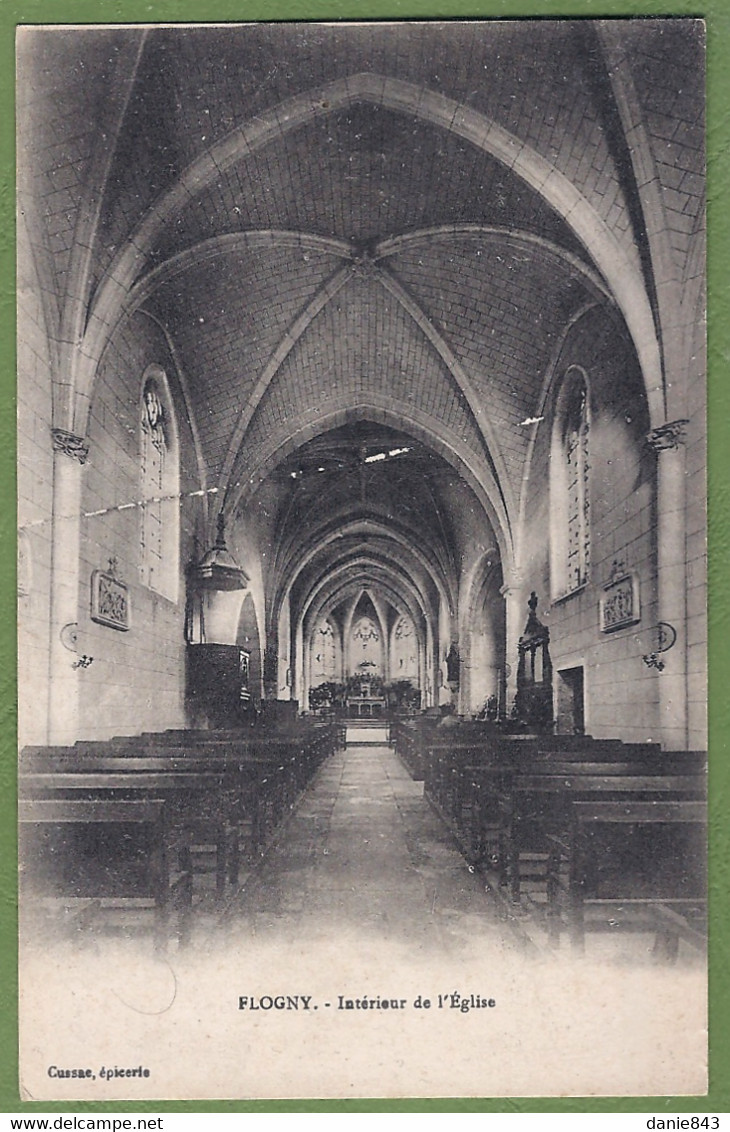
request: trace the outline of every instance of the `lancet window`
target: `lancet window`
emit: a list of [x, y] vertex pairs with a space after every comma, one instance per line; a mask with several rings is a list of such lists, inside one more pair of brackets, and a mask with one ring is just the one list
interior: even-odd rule
[[152, 590], [173, 601], [177, 601], [179, 565], [179, 467], [176, 430], [164, 371], [158, 367], [150, 367], [143, 380], [140, 416], [140, 571], [142, 583]]

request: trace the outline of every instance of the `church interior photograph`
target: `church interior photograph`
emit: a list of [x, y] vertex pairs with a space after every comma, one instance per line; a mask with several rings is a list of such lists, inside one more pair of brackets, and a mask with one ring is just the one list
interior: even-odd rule
[[[148, 955], [185, 956], [219, 939], [298, 940], [340, 931], [433, 957], [472, 947], [680, 973], [704, 965], [707, 728], [704, 23], [692, 19], [20, 27], [17, 38], [19, 799], [21, 921], [29, 943], [91, 950], [133, 939]], [[344, 980], [331, 1010], [359, 1010], [361, 987]], [[241, 1013], [267, 988], [240, 986]]]

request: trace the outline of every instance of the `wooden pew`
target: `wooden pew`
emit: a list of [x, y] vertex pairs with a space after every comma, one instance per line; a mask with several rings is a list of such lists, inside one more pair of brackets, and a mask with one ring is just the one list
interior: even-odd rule
[[[586, 739], [582, 740], [582, 753], [576, 749], [566, 752], [566, 763], [556, 761], [556, 755], [545, 752], [535, 738], [492, 736], [479, 742], [433, 743], [427, 749], [428, 772], [426, 782], [427, 795], [452, 830], [468, 860], [473, 863], [499, 856], [499, 836], [502, 820], [498, 802], [514, 775], [528, 767], [565, 767], [586, 758]], [[617, 744], [602, 740], [594, 747], [593, 741], [588, 741], [595, 758], [617, 758]]]
[[423, 749], [423, 742], [437, 734], [438, 717], [419, 716], [413, 719], [397, 719], [391, 726], [391, 740], [399, 757], [415, 781], [420, 781], [424, 780]]
[[89, 796], [115, 799], [160, 796], [168, 800], [168, 834], [174, 834], [178, 850], [192, 859], [195, 845], [212, 845], [215, 856], [216, 893], [219, 900], [223, 897], [227, 881], [237, 884], [242, 830], [246, 832], [253, 854], [262, 853], [268, 831], [267, 822], [273, 810], [278, 813], [279, 803], [271, 798], [281, 794], [281, 787], [277, 785], [275, 764], [262, 761], [194, 759], [167, 754], [136, 756], [121, 759], [114, 756], [86, 756], [82, 761], [68, 756], [46, 756], [40, 761], [34, 756], [30, 766], [20, 767], [19, 792], [21, 797], [42, 798], [62, 792], [69, 797]]
[[460, 770], [465, 765], [487, 764], [492, 762], [497, 755], [497, 748], [475, 741], [463, 740], [457, 737], [450, 739], [441, 736], [431, 738], [423, 745], [421, 759], [423, 770], [425, 796], [448, 823], [452, 814]]
[[[232, 885], [238, 882], [240, 840], [249, 845], [252, 855], [260, 855], [281, 821], [319, 764], [334, 750], [335, 731], [329, 727], [315, 726], [307, 728], [294, 739], [278, 736], [253, 740], [249, 731], [242, 743], [240, 732], [199, 732], [191, 737], [186, 733], [163, 733], [163, 740], [157, 735], [101, 741], [83, 741], [66, 748], [26, 748], [20, 755], [21, 776], [30, 772], [126, 774], [216, 774], [226, 776], [227, 797], [221, 797], [222, 781], [167, 778], [167, 788], [179, 790], [178, 799], [183, 797], [186, 783], [196, 794], [196, 809], [185, 817], [191, 837], [195, 825], [202, 839], [205, 832], [212, 838], [216, 856], [216, 891], [221, 896], [227, 874]], [[139, 777], [133, 787], [127, 779], [126, 789], [144, 789], [146, 784]], [[183, 736], [188, 740], [183, 747], [172, 744]], [[201, 800], [199, 786], [205, 786], [205, 795]]]
[[[301, 758], [298, 748], [285, 744], [232, 744], [226, 740], [192, 746], [178, 747], [150, 742], [142, 747], [136, 746], [118, 751], [119, 762], [131, 766], [140, 758], [150, 760], [169, 759], [171, 769], [202, 772], [218, 770], [232, 772], [238, 769], [242, 773], [249, 768], [256, 768], [264, 775], [259, 779], [258, 795], [251, 798], [252, 806], [256, 804], [256, 843], [258, 847], [264, 845], [270, 833], [294, 804], [303, 785], [302, 768], [309, 764]], [[97, 756], [87, 755], [84, 761]]]
[[[465, 724], [451, 730], [437, 732], [424, 744], [423, 755], [425, 794], [438, 813], [451, 828], [468, 857], [473, 860], [478, 852], [477, 846], [482, 840], [476, 828], [477, 824], [495, 826], [493, 821], [486, 822], [489, 801], [494, 791], [499, 791], [503, 771], [525, 764], [531, 765], [548, 757], [542, 750], [539, 740], [535, 736], [505, 737], [492, 728], [491, 732], [466, 738], [472, 728]], [[615, 742], [601, 741], [595, 749], [610, 758], [616, 746]], [[593, 750], [593, 741], [582, 739], [583, 749], [589, 742]], [[579, 757], [576, 749], [571, 757]]]
[[[140, 900], [151, 903], [154, 913], [154, 936], [157, 947], [164, 947], [173, 932], [181, 942], [185, 938], [192, 901], [192, 878], [188, 868], [172, 868], [167, 849], [167, 825], [166, 804], [162, 799], [73, 798], [66, 797], [62, 785], [58, 792], [49, 789], [45, 797], [21, 798], [18, 804], [20, 887], [23, 898], [34, 902], [46, 897], [87, 906], [89, 901], [111, 903], [129, 909], [132, 901], [136, 915]], [[98, 843], [93, 861], [80, 851], [80, 835], [91, 830], [102, 830], [107, 851], [102, 862], [98, 857]]]
[[[624, 928], [655, 931], [661, 958], [675, 959], [681, 939], [704, 949], [704, 933], [698, 925], [698, 916], [706, 912], [706, 802], [685, 797], [647, 801], [622, 800], [573, 801], [567, 831], [553, 840], [548, 873], [548, 920], [550, 940], [557, 945], [564, 922], [574, 950], [584, 951], [586, 930], [597, 927], [601, 930]], [[601, 914], [599, 921], [587, 922], [586, 910], [596, 908]], [[561, 896], [565, 896], [566, 911], [561, 908]]]
[[545, 772], [527, 773], [515, 772], [504, 784], [498, 803], [502, 812], [499, 855], [502, 862], [502, 877], [508, 881], [513, 902], [519, 903], [524, 880], [546, 880], [551, 843], [550, 838], [563, 836], [570, 823], [572, 803], [578, 801], [619, 801], [627, 803], [636, 801], [703, 800], [706, 792], [705, 774], [647, 773], [641, 764], [570, 763], [569, 773], [553, 773], [552, 766]]
[[465, 724], [450, 731], [436, 731], [423, 742], [422, 755], [426, 793], [444, 809], [448, 810], [448, 799], [441, 794], [450, 794], [453, 784], [448, 781], [467, 762], [471, 765], [491, 765], [496, 761], [510, 761], [517, 765], [528, 765], [534, 761], [559, 760], [583, 761], [590, 759], [597, 761], [627, 761], [655, 755], [661, 750], [654, 744], [623, 744], [620, 740], [598, 739], [582, 736], [505, 736], [494, 730], [487, 734], [470, 734], [469, 725]]
[[431, 740], [426, 746], [426, 795], [452, 830], [470, 862], [498, 855], [499, 828], [502, 823], [498, 802], [505, 791], [505, 780], [512, 781], [515, 773], [566, 774], [573, 773], [620, 774], [680, 774], [703, 773], [706, 769], [706, 752], [663, 753], [656, 744], [626, 744], [616, 740], [594, 740], [586, 737], [568, 736], [568, 749], [557, 750], [555, 740], [563, 738], [548, 736], [546, 745], [539, 737], [492, 737], [478, 742]]
[[239, 732], [207, 731], [201, 732], [168, 732], [130, 737], [121, 737], [105, 741], [79, 741], [74, 748], [79, 757], [109, 753], [124, 757], [146, 754], [163, 754], [168, 750], [173, 754], [197, 756], [229, 754], [233, 757], [240, 755], [249, 758], [264, 758], [287, 766], [291, 785], [289, 802], [304, 788], [316, 768], [335, 750], [336, 732], [332, 727], [310, 727], [291, 734], [258, 735], [254, 730]]

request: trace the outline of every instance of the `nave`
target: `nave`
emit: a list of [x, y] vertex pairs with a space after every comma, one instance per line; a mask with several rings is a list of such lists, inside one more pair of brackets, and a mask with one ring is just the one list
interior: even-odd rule
[[[660, 900], [660, 872], [668, 869], [680, 877], [687, 865], [678, 859], [653, 863], [650, 901], [616, 901], [583, 933], [578, 950], [570, 944], [570, 913], [558, 908], [561, 931], [549, 914], [547, 864], [539, 854], [518, 852], [517, 870], [529, 869], [518, 895], [497, 859], [471, 853], [441, 805], [433, 766], [424, 781], [405, 766], [394, 743], [368, 741], [368, 730], [350, 725], [347, 734], [353, 737], [321, 766], [264, 857], [246, 878], [216, 923], [238, 941], [315, 940], [325, 938], [370, 940], [423, 960], [464, 956], [519, 957], [520, 961], [586, 960], [611, 965], [702, 967], [704, 949], [701, 931], [694, 930], [680, 901], [681, 918]], [[609, 774], [597, 789], [604, 798], [615, 797], [616, 778]], [[630, 875], [640, 862], [622, 863], [624, 894], [633, 890]], [[198, 916], [198, 938], [203, 941], [211, 921]], [[626, 846], [633, 845], [628, 826], [621, 827]], [[636, 779], [635, 798], [650, 783]], [[586, 769], [575, 761], [572, 772], [582, 778]], [[666, 915], [673, 919], [678, 932], [667, 929]], [[696, 784], [689, 776], [679, 790]], [[602, 855], [610, 861], [611, 849], [605, 845]], [[702, 919], [702, 899], [696, 908]], [[684, 801], [685, 808], [701, 804]]]
[[[588, 739], [559, 741], [563, 761], [549, 751], [555, 740], [468, 735], [468, 725], [447, 732], [413, 721], [396, 726], [353, 722], [257, 739], [211, 732], [182, 741], [177, 733], [128, 744], [78, 744], [71, 749], [24, 750], [20, 781], [22, 926], [26, 946], [64, 939], [83, 950], [106, 948], [110, 939], [164, 956], [186, 951], [191, 957], [231, 946], [288, 945], [293, 941], [368, 941], [426, 961], [476, 954], [656, 965], [700, 966], [704, 950], [701, 845], [704, 818], [702, 756], [688, 754], [675, 758]], [[597, 829], [575, 825], [576, 815], [587, 809]]]
[[[107, 948], [109, 942], [169, 955], [183, 949], [193, 956], [234, 941], [243, 946], [255, 940], [284, 944], [293, 940], [366, 937], [424, 956], [456, 954], [467, 941], [475, 948], [514, 948], [528, 943], [525, 935], [508, 928], [484, 882], [462, 857], [449, 831], [424, 797], [424, 783], [413, 779], [387, 740], [387, 730], [358, 728], [353, 734], [361, 740], [338, 746], [316, 772], [303, 793], [286, 803], [286, 813], [253, 844], [253, 829], [247, 844], [241, 844], [235, 881], [227, 877], [223, 893], [216, 890], [215, 827], [211, 820], [184, 830], [190, 871], [184, 927], [171, 915], [175, 897], [164, 893], [169, 919], [161, 937], [151, 900], [137, 899], [147, 891], [131, 860], [125, 867], [119, 846], [134, 836], [142, 846], [142, 833], [120, 822], [114, 808], [166, 787], [164, 776], [174, 777], [157, 755], [146, 755], [147, 769], [138, 772], [136, 756], [121, 756], [121, 772], [105, 777], [99, 756], [75, 757], [76, 801], [69, 801], [69, 771], [45, 761], [52, 774], [23, 773], [20, 793], [34, 792], [27, 824], [32, 834], [23, 863], [26, 870], [44, 847], [39, 838], [45, 829], [70, 830], [55, 811], [48, 816], [38, 811], [45, 806], [66, 808], [65, 822], [74, 818], [73, 805], [93, 805], [113, 848], [110, 858], [99, 841], [86, 851], [72, 833], [52, 845], [51, 855], [69, 858], [63, 877], [54, 871], [45, 845], [44, 899], [28, 888], [24, 903], [27, 945], [45, 947], [50, 933], [57, 944], [61, 935], [85, 952]], [[202, 810], [191, 782], [185, 804]], [[179, 843], [168, 830], [168, 857], [179, 851]], [[124, 884], [129, 884], [133, 899], [124, 897]], [[170, 868], [170, 891], [175, 882]]]
[[231, 932], [239, 939], [249, 934], [262, 939], [310, 940], [320, 936], [369, 937], [431, 958], [457, 954], [466, 946], [496, 951], [518, 947], [518, 938], [500, 918], [496, 904], [485, 891], [484, 882], [460, 855], [449, 833], [424, 798], [423, 783], [414, 781], [389, 745], [349, 743], [323, 765], [259, 869], [252, 874], [229, 910]]

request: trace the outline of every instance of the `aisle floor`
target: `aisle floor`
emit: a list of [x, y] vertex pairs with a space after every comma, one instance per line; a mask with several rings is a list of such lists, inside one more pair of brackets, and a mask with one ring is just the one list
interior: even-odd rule
[[424, 798], [422, 782], [414, 782], [389, 746], [350, 745], [335, 755], [321, 769], [264, 860], [251, 875], [229, 912], [238, 932], [246, 929], [260, 939], [276, 935], [290, 939], [324, 934], [369, 935], [384, 942], [402, 943], [426, 953], [453, 954], [468, 942], [470, 947], [488, 942], [491, 948], [518, 947], [519, 937], [502, 918], [481, 877], [466, 865], [450, 834]]

